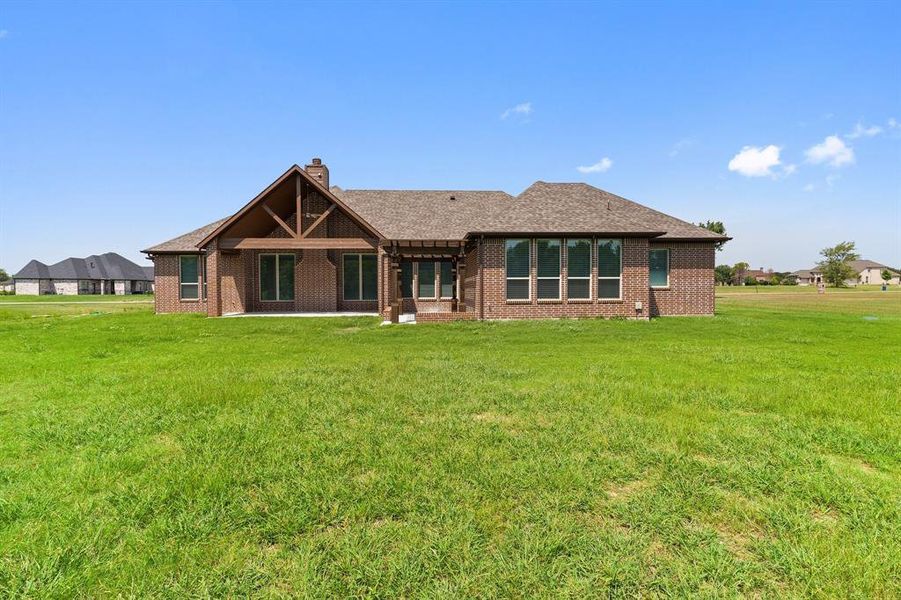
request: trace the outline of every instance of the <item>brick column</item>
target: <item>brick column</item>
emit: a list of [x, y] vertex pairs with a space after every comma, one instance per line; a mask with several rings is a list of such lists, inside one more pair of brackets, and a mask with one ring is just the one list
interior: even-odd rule
[[206, 254], [204, 258], [206, 262], [206, 269], [207, 301], [207, 314], [211, 317], [217, 317], [222, 315], [220, 287], [220, 262], [221, 254], [218, 248], [218, 244], [217, 240], [213, 240], [206, 248]]

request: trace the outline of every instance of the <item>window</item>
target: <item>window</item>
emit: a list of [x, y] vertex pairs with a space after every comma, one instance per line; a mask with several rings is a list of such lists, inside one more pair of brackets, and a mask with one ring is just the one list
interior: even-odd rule
[[591, 299], [590, 283], [591, 273], [591, 241], [587, 239], [572, 239], [567, 241], [567, 299]]
[[599, 239], [597, 244], [598, 250], [598, 299], [621, 299], [622, 250], [622, 241], [618, 239]]
[[560, 290], [561, 254], [561, 241], [557, 239], [537, 239], [536, 244], [537, 268], [537, 296], [539, 300], [544, 299], [560, 300], [561, 296]]
[[651, 287], [669, 287], [669, 249], [653, 249], [649, 251], [649, 279]]
[[377, 258], [376, 254], [343, 254], [343, 292], [345, 300], [377, 300], [378, 279]]
[[203, 257], [201, 260], [202, 276], [202, 296], [203, 300], [207, 300], [207, 263], [206, 265], [207, 258]]
[[418, 262], [418, 298], [434, 299], [436, 291], [435, 282], [436, 271], [434, 262]]
[[439, 273], [440, 277], [440, 297], [444, 299], [451, 299], [455, 297], [455, 275], [452, 261], [439, 261], [440, 269]]
[[200, 257], [196, 255], [181, 255], [179, 258], [179, 297], [183, 300], [198, 300], [199, 294]]
[[505, 243], [506, 265], [506, 300], [530, 300], [530, 294], [530, 241], [526, 239], [508, 239]]
[[294, 301], [294, 270], [295, 258], [293, 254], [260, 254], [259, 259], [259, 275], [260, 297], [261, 301]]
[[409, 260], [402, 260], [400, 265], [401, 269], [401, 298], [413, 298], [413, 263]]

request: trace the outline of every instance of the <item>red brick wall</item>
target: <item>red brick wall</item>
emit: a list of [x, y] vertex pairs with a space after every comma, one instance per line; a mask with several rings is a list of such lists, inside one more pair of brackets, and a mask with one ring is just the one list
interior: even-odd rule
[[246, 303], [245, 258], [242, 253], [235, 254], [220, 254], [219, 259], [221, 306], [222, 314], [246, 312]]
[[650, 290], [650, 316], [700, 315], [713, 315], [715, 306], [714, 270], [715, 262], [715, 249], [712, 243], [686, 242], [675, 242], [651, 241], [650, 249], [670, 248], [670, 283], [666, 289], [654, 288]]
[[[566, 266], [565, 240], [563, 246], [561, 294], [562, 300], [537, 300], [537, 270], [535, 256], [535, 244], [531, 244], [531, 301], [506, 301], [505, 240], [501, 238], [493, 238], [482, 241], [483, 289], [483, 318], [494, 319], [578, 317], [609, 317], [648, 318], [648, 243], [646, 238], [623, 238], [623, 268], [621, 286], [621, 300], [597, 300], [597, 253], [593, 242], [592, 261], [592, 300], [568, 300], [565, 280]], [[635, 307], [636, 300], [642, 303], [642, 309], [638, 312]]]
[[[157, 313], [168, 313], [207, 312], [207, 303], [202, 300], [179, 300], [179, 260], [178, 255], [165, 254], [153, 256], [155, 280], [155, 309]], [[202, 280], [199, 293], [202, 297]]]

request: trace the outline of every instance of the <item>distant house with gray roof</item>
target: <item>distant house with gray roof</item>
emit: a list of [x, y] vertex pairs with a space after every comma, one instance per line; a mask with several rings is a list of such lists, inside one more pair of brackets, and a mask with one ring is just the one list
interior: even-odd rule
[[110, 252], [100, 255], [92, 255], [85, 258], [71, 257], [50, 265], [34, 260], [29, 261], [14, 277], [16, 295], [36, 295], [57, 294], [62, 295], [111, 294], [122, 295], [152, 292], [153, 276], [153, 267], [142, 267], [118, 254]]

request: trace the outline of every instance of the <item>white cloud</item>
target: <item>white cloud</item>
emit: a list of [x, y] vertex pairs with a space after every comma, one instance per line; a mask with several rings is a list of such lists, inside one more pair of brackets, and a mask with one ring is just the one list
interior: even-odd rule
[[781, 148], [775, 145], [770, 145], [763, 148], [752, 146], [744, 146], [741, 151], [732, 158], [728, 164], [728, 169], [739, 173], [747, 177], [752, 177], [775, 176], [775, 173], [770, 169], [781, 164], [779, 156]]
[[783, 166], [783, 175], [787, 177], [795, 173], [798, 169], [797, 165], [793, 164], [787, 164]]
[[889, 118], [887, 122], [889, 128], [891, 129], [895, 129], [901, 127], [901, 123], [900, 123], [894, 118]]
[[501, 120], [506, 120], [512, 116], [516, 117], [525, 118], [532, 113], [533, 110], [530, 102], [524, 102], [505, 110], [500, 116]]
[[601, 160], [594, 164], [589, 166], [578, 166], [577, 169], [580, 173], [586, 174], [593, 173], [602, 173], [608, 171], [612, 167], [613, 161], [607, 157], [603, 157]]
[[826, 137], [822, 143], [813, 146], [805, 152], [808, 162], [815, 164], [826, 163], [834, 167], [839, 167], [854, 163], [855, 159], [853, 149], [849, 147], [836, 135]]
[[855, 139], [863, 137], [873, 137], [883, 132], [882, 128], [876, 125], [873, 125], [868, 127], [858, 122], [853, 131], [845, 136], [848, 139]]
[[840, 179], [840, 175], [836, 174], [831, 174], [826, 177], [825, 181], [827, 186], [831, 188], [832, 188], [834, 183], [839, 179]]
[[695, 144], [695, 140], [690, 137], [686, 137], [676, 142], [673, 146], [669, 153], [669, 157], [674, 157], [684, 150], [688, 149]]
[[810, 192], [814, 191], [815, 187], [815, 185], [811, 183], [807, 183], [803, 188], [803, 192]]

